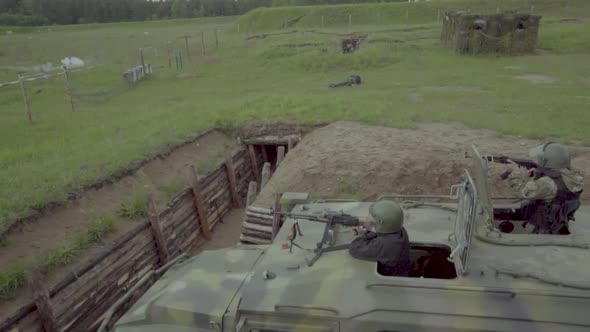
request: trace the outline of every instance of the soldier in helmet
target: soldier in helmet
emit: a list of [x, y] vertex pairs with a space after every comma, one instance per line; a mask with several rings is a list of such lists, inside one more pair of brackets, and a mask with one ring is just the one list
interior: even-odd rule
[[511, 172], [507, 180], [511, 187], [519, 192], [521, 196], [528, 200], [521, 206], [520, 213], [523, 219], [535, 226], [533, 233], [548, 234], [569, 234], [568, 222], [574, 219], [574, 214], [580, 205], [580, 197], [583, 187], [583, 172], [571, 166], [571, 159], [568, 149], [564, 145], [556, 143], [546, 143], [530, 150], [529, 155], [539, 167], [530, 171], [520, 168], [514, 163], [508, 166], [507, 172]]
[[352, 242], [349, 249], [350, 255], [355, 258], [374, 261], [378, 261], [380, 265], [379, 273], [384, 275], [407, 276], [409, 275], [411, 265], [409, 254], [410, 248], [408, 235], [403, 226], [403, 222], [404, 216], [402, 208], [396, 203], [391, 201], [384, 200], [375, 203], [371, 205], [369, 212], [375, 222], [375, 232], [368, 232], [355, 238]]

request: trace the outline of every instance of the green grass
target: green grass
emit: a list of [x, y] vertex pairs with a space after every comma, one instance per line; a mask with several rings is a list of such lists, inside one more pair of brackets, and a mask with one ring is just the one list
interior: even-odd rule
[[[587, 61], [590, 51], [590, 24], [562, 24], [559, 20], [566, 17], [590, 17], [590, 2], [578, 0], [563, 1], [551, 0], [519, 1], [450, 0], [424, 3], [282, 8], [256, 11], [239, 19], [241, 34], [230, 20], [192, 20], [98, 25], [78, 27], [52, 27], [52, 31], [0, 35], [0, 67], [38, 64], [48, 61], [58, 62], [64, 56], [79, 56], [98, 68], [71, 74], [76, 96], [76, 113], [70, 112], [62, 78], [28, 84], [34, 121], [28, 125], [18, 85], [0, 89], [0, 223], [23, 216], [51, 201], [65, 202], [69, 194], [126, 167], [132, 162], [152, 155], [212, 127], [235, 127], [249, 121], [294, 121], [306, 124], [338, 120], [351, 120], [394, 127], [413, 128], [420, 122], [460, 122], [475, 128], [488, 128], [504, 134], [590, 144], [587, 132], [590, 122], [587, 110], [590, 72]], [[438, 41], [440, 27], [435, 14], [441, 6], [449, 9], [486, 8], [495, 12], [496, 5], [533, 6], [543, 17], [538, 44], [543, 50], [538, 55], [515, 57], [459, 57], [442, 47]], [[343, 55], [338, 52], [339, 37], [331, 34], [297, 33], [246, 41], [246, 33], [273, 32], [283, 20], [309, 11], [318, 11], [302, 18], [293, 29], [310, 28], [327, 32], [361, 31], [369, 34], [368, 40], [393, 40], [397, 42], [365, 43], [357, 54]], [[130, 89], [123, 85], [120, 72], [138, 63], [138, 47], [143, 47], [146, 61], [154, 65], [155, 75]], [[185, 53], [184, 72], [168, 68], [166, 46], [168, 41], [183, 51], [185, 34], [189, 35], [192, 64]], [[354, 8], [353, 25], [349, 29], [347, 21], [325, 20], [325, 29], [319, 29], [318, 17], [329, 14], [340, 17], [345, 8]], [[359, 73], [363, 79], [362, 86], [327, 89], [328, 84], [342, 80], [352, 73]], [[123, 209], [127, 215], [138, 216], [145, 212], [145, 199], [130, 199]], [[513, 78], [524, 74], [548, 75], [558, 80], [551, 84], [534, 83]], [[220, 28], [220, 49], [214, 50], [213, 28]], [[0, 71], [0, 81], [14, 80], [14, 71]], [[200, 31], [205, 31], [206, 57], [201, 56]], [[283, 45], [319, 42], [319, 46], [290, 48]], [[405, 19], [405, 7], [410, 9], [409, 19]], [[378, 12], [382, 20], [372, 19]]]
[[550, 17], [586, 16], [590, 15], [590, 2], [582, 0], [433, 0], [428, 2], [407, 3], [409, 2], [394, 3], [352, 4], [339, 5], [288, 7], [260, 8], [252, 11], [239, 18], [237, 22], [244, 29], [250, 32], [263, 32], [281, 29], [284, 23], [300, 18], [296, 23], [283, 29], [289, 30], [296, 29], [316, 28], [323, 27], [341, 26], [346, 27], [349, 23], [349, 15], [351, 16], [352, 30], [355, 26], [362, 25], [377, 24], [385, 26], [399, 24], [425, 24], [442, 18], [445, 11], [461, 10], [482, 13], [496, 13], [497, 9], [501, 11], [514, 10], [530, 12], [532, 7], [534, 13]]
[[144, 218], [148, 216], [147, 205], [148, 194], [146, 189], [141, 188], [136, 188], [132, 196], [129, 200], [121, 204], [117, 211], [118, 217], [133, 218]]
[[116, 224], [114, 217], [110, 216], [100, 216], [94, 218], [90, 221], [86, 230], [78, 234], [67, 244], [63, 247], [49, 251], [41, 260], [25, 263], [12, 267], [4, 272], [0, 273], [0, 299], [9, 299], [13, 297], [15, 291], [23, 286], [25, 282], [25, 270], [32, 267], [38, 268], [45, 274], [50, 273], [59, 267], [73, 262], [81, 253], [94, 243], [100, 242], [104, 236], [115, 230]]

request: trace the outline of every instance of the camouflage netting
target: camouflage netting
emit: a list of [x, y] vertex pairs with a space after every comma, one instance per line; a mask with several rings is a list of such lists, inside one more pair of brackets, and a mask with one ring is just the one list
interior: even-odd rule
[[509, 13], [490, 15], [483, 15], [460, 12], [450, 12], [445, 15], [442, 29], [441, 38], [442, 43], [453, 50], [458, 54], [491, 54], [508, 55], [529, 54], [534, 52], [536, 45], [541, 16], [527, 14]]

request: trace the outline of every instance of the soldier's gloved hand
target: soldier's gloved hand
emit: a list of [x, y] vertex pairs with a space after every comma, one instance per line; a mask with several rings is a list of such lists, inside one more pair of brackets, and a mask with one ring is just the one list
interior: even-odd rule
[[355, 236], [362, 235], [368, 232], [368, 231], [364, 226], [360, 226], [358, 227], [352, 227], [351, 231], [352, 231]]

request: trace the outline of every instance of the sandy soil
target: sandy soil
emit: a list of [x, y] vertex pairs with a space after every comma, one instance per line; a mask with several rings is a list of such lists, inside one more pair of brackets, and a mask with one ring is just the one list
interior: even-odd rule
[[[471, 159], [465, 159], [465, 153], [472, 144], [476, 144], [482, 153], [506, 154], [516, 157], [527, 157], [528, 149], [542, 142], [515, 137], [499, 137], [495, 132], [487, 130], [470, 129], [458, 124], [420, 124], [417, 129], [413, 130], [373, 126], [350, 122], [337, 122], [314, 131], [305, 137], [286, 157], [254, 204], [269, 208], [272, 204], [272, 194], [276, 192], [291, 191], [311, 192], [314, 197], [349, 197], [364, 200], [372, 200], [383, 194], [448, 194], [451, 185], [459, 183], [464, 168], [470, 166]], [[570, 147], [574, 156], [573, 165], [590, 173], [590, 149], [582, 147]], [[491, 174], [493, 194], [507, 195], [513, 192], [496, 175]], [[504, 170], [503, 165], [499, 165], [493, 170], [498, 174]], [[587, 203], [590, 199], [584, 194], [583, 199]]]
[[[223, 160], [224, 154], [238, 149], [237, 142], [222, 133], [214, 131], [193, 142], [178, 149], [162, 159], [154, 159], [139, 169], [135, 173], [120, 180], [115, 183], [106, 185], [96, 190], [89, 190], [79, 199], [69, 202], [67, 206], [60, 207], [32, 222], [25, 224], [22, 231], [9, 234], [7, 246], [0, 248], [0, 272], [20, 263], [41, 257], [50, 250], [61, 247], [78, 232], [83, 230], [92, 217], [107, 214], [113, 215], [122, 203], [131, 198], [138, 187], [155, 193], [156, 203], [161, 210], [169, 199], [158, 189], [162, 186], [173, 184], [181, 184], [183, 189], [190, 185], [189, 165], [208, 165], [215, 166]], [[85, 261], [103, 247], [108, 245], [137, 225], [138, 220], [119, 218], [116, 231], [108, 235], [103, 242], [92, 247], [73, 263], [58, 270], [47, 278], [46, 283], [51, 285], [57, 282], [78, 263]], [[10, 314], [27, 300], [30, 294], [28, 288], [19, 291], [14, 301], [0, 301], [0, 318]]]

